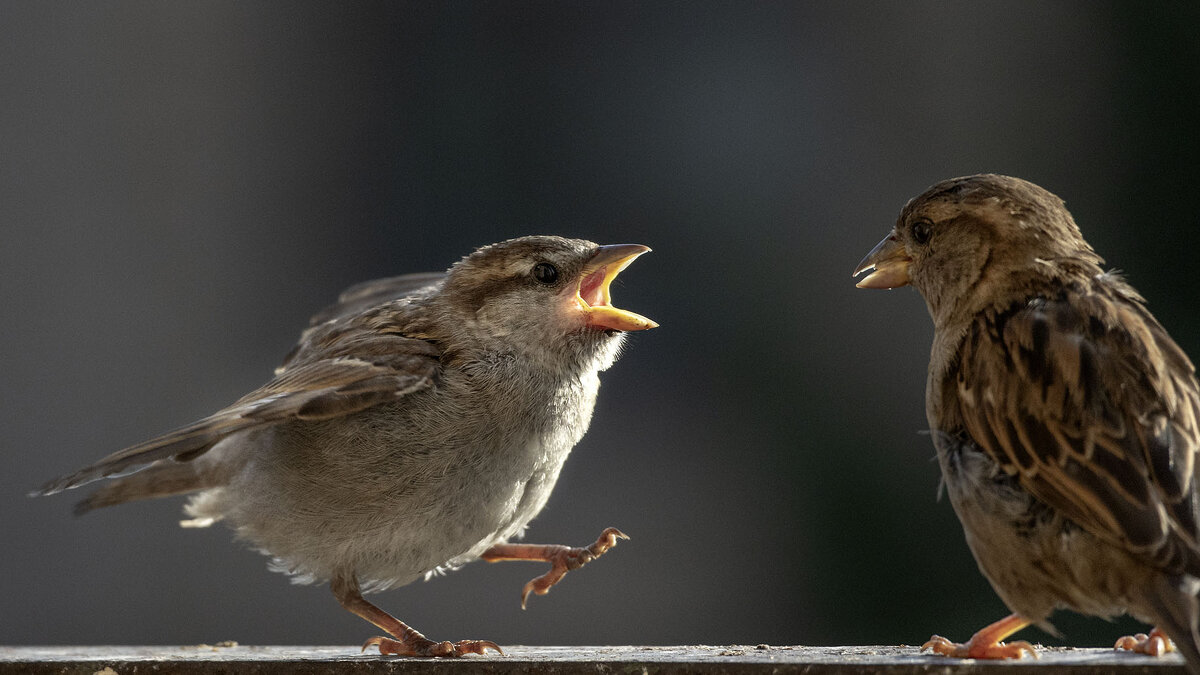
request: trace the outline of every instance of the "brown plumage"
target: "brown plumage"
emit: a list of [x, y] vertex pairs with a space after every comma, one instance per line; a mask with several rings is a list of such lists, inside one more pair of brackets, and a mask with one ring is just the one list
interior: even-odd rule
[[[1033, 649], [1026, 643], [998, 644], [1001, 639], [1031, 622], [1047, 627], [1050, 614], [1060, 607], [1099, 617], [1127, 613], [1163, 627], [1184, 653], [1192, 673], [1200, 673], [1200, 636], [1197, 632], [1200, 555], [1195, 473], [1200, 433], [1200, 393], [1192, 363], [1143, 304], [1143, 299], [1115, 273], [1105, 272], [1060, 199], [1036, 185], [1009, 176], [979, 175], [943, 181], [907, 204], [890, 235], [863, 260], [855, 274], [874, 269], [858, 286], [870, 288], [916, 287], [925, 299], [936, 328], [927, 382], [927, 411], [945, 486], [982, 572], [1015, 615], [984, 629], [963, 646], [935, 636], [926, 646], [941, 654], [980, 657], [1012, 657]], [[1122, 645], [1151, 653], [1165, 646], [1154, 633], [1149, 639], [1125, 640]]]
[[36, 494], [51, 494], [105, 478], [114, 478], [77, 505], [78, 512], [138, 499], [190, 493], [188, 525], [203, 526], [226, 519], [240, 538], [273, 557], [272, 566], [304, 582], [327, 581], [343, 607], [390, 633], [367, 641], [386, 654], [453, 656], [499, 648], [489, 641], [433, 642], [365, 600], [361, 592], [390, 588], [475, 559], [550, 561], [551, 571], [526, 585], [522, 597], [544, 593], [566, 573], [606, 552], [624, 534], [608, 527], [592, 546], [577, 548], [511, 543], [545, 504], [567, 456], [588, 428], [599, 385], [598, 373], [615, 362], [626, 331], [653, 328], [655, 322], [610, 305], [609, 284], [621, 270], [649, 248], [637, 245], [598, 246], [588, 241], [542, 236], [514, 239], [478, 249], [443, 274], [410, 275], [368, 282], [348, 289], [334, 306], [321, 311], [268, 383], [213, 415], [117, 453], [43, 486]]

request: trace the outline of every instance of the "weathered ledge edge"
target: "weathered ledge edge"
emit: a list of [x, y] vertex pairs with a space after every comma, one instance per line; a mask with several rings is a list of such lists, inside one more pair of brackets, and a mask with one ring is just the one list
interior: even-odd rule
[[621, 672], [674, 673], [802, 673], [809, 675], [847, 675], [852, 673], [973, 675], [980, 674], [1063, 673], [1067, 675], [1096, 675], [1102, 673], [1170, 675], [1185, 673], [1182, 658], [1176, 654], [1155, 658], [1103, 649], [1039, 648], [1039, 658], [1004, 662], [958, 660], [920, 654], [912, 646], [817, 647], [797, 646], [593, 646], [505, 647], [506, 655], [470, 656], [459, 659], [411, 659], [365, 654], [352, 647], [306, 646], [225, 646], [199, 645], [178, 647], [132, 646], [0, 646], [0, 673], [136, 675], [140, 673], [213, 673], [272, 675], [276, 673], [321, 674], [351, 673], [492, 674], [540, 672], [557, 674]]

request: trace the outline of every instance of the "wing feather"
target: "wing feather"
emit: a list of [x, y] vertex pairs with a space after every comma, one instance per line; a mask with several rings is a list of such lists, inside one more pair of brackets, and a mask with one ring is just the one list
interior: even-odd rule
[[1194, 476], [1195, 457], [1200, 440], [1196, 422], [1200, 415], [1200, 396], [1192, 364], [1132, 292], [1122, 292], [1122, 284], [1098, 279], [1096, 289], [1073, 289], [1057, 298], [1036, 300], [1009, 311], [981, 316], [965, 337], [955, 375], [960, 412], [969, 435], [1008, 473], [1016, 476], [1026, 490], [1094, 534], [1148, 559], [1200, 573]]
[[217, 413], [158, 437], [119, 451], [85, 468], [46, 483], [34, 494], [51, 494], [103, 478], [125, 475], [162, 459], [189, 461], [208, 451], [221, 440], [234, 433], [290, 420], [323, 420], [350, 414], [431, 387], [438, 373], [440, 350], [430, 342], [394, 333], [378, 332], [378, 326], [355, 321], [344, 321], [313, 337], [321, 340], [321, 348], [304, 351], [280, 369], [272, 380]]
[[366, 281], [349, 287], [340, 294], [337, 302], [323, 309], [311, 318], [310, 325], [318, 325], [327, 321], [354, 315], [372, 307], [406, 296], [438, 283], [444, 279], [445, 272], [429, 272], [408, 274]]

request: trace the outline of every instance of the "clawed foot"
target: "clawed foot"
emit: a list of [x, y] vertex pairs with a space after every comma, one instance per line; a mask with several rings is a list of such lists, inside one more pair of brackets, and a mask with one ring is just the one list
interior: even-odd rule
[[431, 641], [415, 629], [380, 609], [363, 598], [356, 576], [344, 571], [331, 578], [331, 589], [344, 608], [389, 633], [392, 637], [375, 636], [369, 639], [362, 646], [363, 651], [372, 646], [377, 646], [382, 655], [391, 655], [425, 657], [459, 657], [471, 653], [484, 655], [488, 648], [504, 655], [498, 644], [490, 641], [466, 640], [453, 643], [447, 641], [439, 642]]
[[1132, 636], [1122, 636], [1113, 647], [1118, 650], [1123, 650], [1157, 657], [1175, 650], [1175, 646], [1166, 634], [1156, 627], [1151, 630], [1149, 634], [1139, 633]]
[[927, 649], [938, 655], [960, 658], [983, 659], [1020, 659], [1027, 653], [1034, 658], [1038, 657], [1033, 645], [1026, 641], [1002, 642], [1007, 637], [1029, 625], [1028, 621], [1015, 613], [987, 626], [975, 633], [967, 643], [955, 643], [943, 637], [934, 635], [920, 648], [922, 652]]
[[600, 556], [616, 545], [618, 539], [629, 539], [629, 537], [616, 528], [610, 527], [603, 531], [599, 538], [591, 545], [583, 548], [577, 548], [557, 545], [507, 544], [493, 546], [481, 556], [484, 561], [495, 562], [506, 560], [528, 560], [549, 562], [552, 566], [548, 572], [526, 583], [522, 592], [522, 610], [526, 607], [527, 600], [530, 594], [544, 595], [565, 576], [568, 571], [575, 570]]
[[616, 545], [618, 539], [629, 539], [629, 537], [617, 529], [611, 527], [606, 529], [592, 545], [584, 548], [560, 547], [549, 556], [547, 561], [553, 565], [550, 571], [526, 583], [522, 592], [522, 609], [525, 609], [528, 597], [532, 593], [544, 595], [570, 571], [580, 567], [600, 556]]
[[370, 646], [377, 646], [382, 655], [390, 655], [424, 657], [460, 657], [471, 653], [484, 655], [487, 649], [491, 649], [503, 655], [501, 648], [492, 641], [466, 640], [452, 643], [448, 641], [434, 642], [423, 637], [402, 641], [386, 637], [376, 636], [367, 640], [362, 647], [363, 652]]
[[1039, 658], [1033, 646], [1028, 641], [998, 642], [987, 644], [982, 641], [977, 642], [973, 639], [966, 643], [955, 643], [941, 636], [935, 635], [920, 647], [922, 652], [928, 650], [939, 655], [960, 658], [983, 659], [1020, 659], [1027, 653], [1034, 658]]

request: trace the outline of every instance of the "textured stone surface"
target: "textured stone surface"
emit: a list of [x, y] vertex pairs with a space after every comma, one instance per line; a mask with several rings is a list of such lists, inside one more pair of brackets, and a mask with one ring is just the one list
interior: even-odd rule
[[353, 647], [249, 646], [198, 645], [179, 647], [0, 647], [0, 675], [58, 673], [97, 675], [128, 675], [150, 673], [207, 673], [254, 674], [293, 673], [305, 674], [370, 673], [557, 673], [803, 673], [807, 675], [863, 673], [901, 674], [1052, 673], [1079, 675], [1098, 673], [1184, 673], [1181, 657], [1174, 654], [1158, 659], [1101, 649], [1039, 649], [1040, 658], [1002, 663], [951, 659], [919, 654], [914, 646], [884, 646], [872, 647], [728, 646], [505, 647], [506, 655], [472, 656], [451, 660], [395, 658], [361, 653]]

